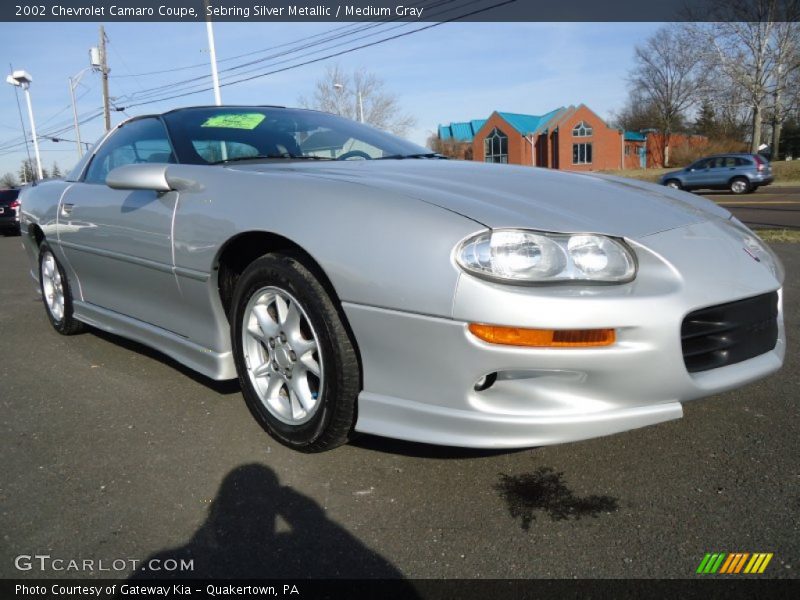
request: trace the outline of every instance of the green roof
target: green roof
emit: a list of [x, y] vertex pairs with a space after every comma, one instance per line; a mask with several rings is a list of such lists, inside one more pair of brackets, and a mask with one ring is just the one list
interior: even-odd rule
[[516, 130], [523, 135], [528, 135], [536, 133], [546, 126], [557, 114], [564, 110], [564, 106], [542, 115], [532, 115], [504, 112], [498, 112], [497, 114], [511, 125]]

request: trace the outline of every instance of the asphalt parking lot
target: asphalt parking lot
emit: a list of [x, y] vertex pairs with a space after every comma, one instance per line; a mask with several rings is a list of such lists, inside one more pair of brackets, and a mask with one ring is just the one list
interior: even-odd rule
[[16, 556], [42, 554], [67, 560], [142, 560], [152, 557], [192, 557], [195, 576], [480, 578], [608, 577], [691, 578], [706, 552], [772, 552], [775, 556], [762, 577], [795, 578], [800, 570], [800, 469], [798, 446], [800, 370], [796, 341], [800, 336], [800, 245], [775, 245], [786, 266], [785, 313], [790, 346], [785, 367], [779, 374], [743, 389], [688, 404], [681, 420], [597, 440], [514, 452], [480, 452], [405, 443], [370, 437], [322, 455], [305, 455], [289, 451], [267, 437], [249, 415], [235, 383], [214, 383], [139, 345], [97, 331], [66, 339], [52, 331], [30, 277], [19, 237], [0, 237], [0, 534], [0, 577], [129, 577], [134, 570], [77, 572], [15, 568]]
[[717, 202], [733, 213], [743, 222], [752, 227], [759, 228], [777, 228], [800, 229], [800, 186], [781, 186], [775, 185], [758, 189], [755, 193], [742, 196], [727, 192], [701, 192], [702, 195]]

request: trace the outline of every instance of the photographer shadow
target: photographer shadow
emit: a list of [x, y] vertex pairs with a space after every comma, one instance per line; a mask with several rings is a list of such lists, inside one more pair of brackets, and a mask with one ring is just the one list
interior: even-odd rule
[[[211, 578], [240, 579], [370, 578], [401, 579], [402, 575], [393, 565], [327, 517], [321, 507], [309, 498], [288, 487], [281, 486], [273, 470], [259, 464], [248, 464], [236, 468], [225, 477], [212, 504], [206, 521], [185, 545], [157, 553], [147, 558], [130, 578], [131, 582], [156, 579], [188, 579]], [[169, 559], [176, 561], [193, 561], [193, 569], [168, 571], [160, 568]], [[416, 596], [409, 585], [409, 597]], [[278, 528], [278, 516], [283, 521]]]

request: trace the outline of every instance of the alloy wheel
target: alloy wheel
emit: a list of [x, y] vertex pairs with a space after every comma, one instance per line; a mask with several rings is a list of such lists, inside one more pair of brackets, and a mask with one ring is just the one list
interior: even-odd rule
[[248, 376], [262, 404], [277, 420], [290, 425], [301, 425], [312, 418], [321, 404], [324, 370], [318, 336], [303, 307], [293, 296], [283, 289], [271, 286], [259, 289], [251, 297], [244, 311], [242, 331], [242, 346]]
[[62, 278], [54, 256], [50, 251], [46, 251], [41, 261], [41, 271], [42, 289], [44, 296], [46, 305], [53, 319], [57, 322], [62, 320], [64, 316], [64, 292]]

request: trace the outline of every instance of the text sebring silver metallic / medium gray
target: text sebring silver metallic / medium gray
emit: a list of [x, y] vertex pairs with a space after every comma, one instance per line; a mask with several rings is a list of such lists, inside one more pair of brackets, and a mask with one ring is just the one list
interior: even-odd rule
[[619, 432], [680, 417], [682, 402], [741, 386], [780, 369], [785, 351], [781, 263], [757, 236], [716, 204], [681, 191], [614, 177], [451, 160], [367, 126], [315, 111], [250, 106], [188, 108], [130, 119], [110, 132], [64, 181], [49, 181], [26, 189], [21, 196], [23, 237], [50, 321], [61, 334], [77, 333], [87, 324], [142, 342], [217, 381], [238, 377], [249, 408], [266, 430], [284, 444], [308, 452], [332, 448], [363, 432], [421, 442], [472, 447], [522, 447], [573, 441]]

